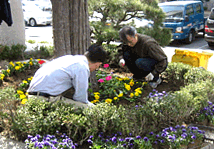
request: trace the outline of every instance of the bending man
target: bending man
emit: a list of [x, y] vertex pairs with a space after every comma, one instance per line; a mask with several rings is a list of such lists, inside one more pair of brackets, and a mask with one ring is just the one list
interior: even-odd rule
[[95, 44], [91, 45], [84, 55], [66, 55], [55, 59], [49, 62], [37, 70], [33, 78], [27, 91], [29, 95], [33, 95], [40, 96], [54, 100], [61, 99], [65, 99], [67, 103], [75, 104], [77, 106], [82, 107], [86, 107], [93, 104], [88, 101], [88, 83], [89, 77], [91, 72], [95, 70], [105, 61], [106, 57], [106, 52], [101, 46]]

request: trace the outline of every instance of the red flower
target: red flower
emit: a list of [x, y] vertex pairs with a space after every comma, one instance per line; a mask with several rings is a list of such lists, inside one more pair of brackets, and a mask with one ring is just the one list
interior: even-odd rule
[[43, 60], [38, 61], [39, 64], [42, 64], [46, 62]]

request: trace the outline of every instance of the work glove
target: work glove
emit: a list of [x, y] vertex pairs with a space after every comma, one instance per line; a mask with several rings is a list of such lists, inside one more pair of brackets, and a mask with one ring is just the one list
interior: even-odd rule
[[125, 60], [124, 59], [120, 59], [119, 64], [120, 67], [123, 67], [125, 64]]
[[152, 81], [154, 79], [154, 75], [151, 73], [149, 73], [145, 78], [146, 81]]

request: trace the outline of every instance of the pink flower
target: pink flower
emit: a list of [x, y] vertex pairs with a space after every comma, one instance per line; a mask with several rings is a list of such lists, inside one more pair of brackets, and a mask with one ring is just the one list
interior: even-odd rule
[[107, 68], [109, 67], [109, 64], [103, 64], [105, 65], [102, 67]]
[[99, 79], [98, 82], [103, 83], [105, 81], [103, 79]]
[[107, 76], [106, 79], [108, 81], [112, 79], [112, 76]]

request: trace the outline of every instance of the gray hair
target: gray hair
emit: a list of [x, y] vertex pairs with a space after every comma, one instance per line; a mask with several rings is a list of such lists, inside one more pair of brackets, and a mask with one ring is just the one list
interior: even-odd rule
[[127, 37], [127, 35], [134, 37], [137, 33], [136, 29], [132, 26], [124, 26], [124, 27], [120, 29], [119, 34], [120, 40], [121, 40], [126, 43], [128, 42]]

